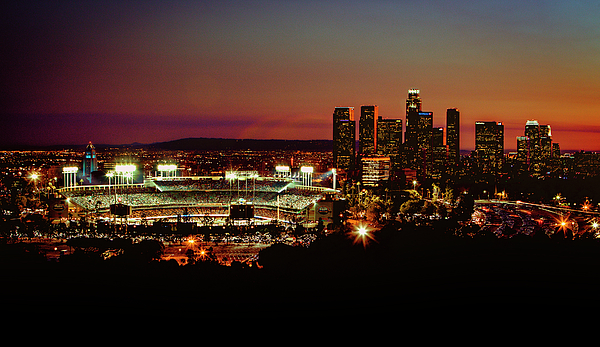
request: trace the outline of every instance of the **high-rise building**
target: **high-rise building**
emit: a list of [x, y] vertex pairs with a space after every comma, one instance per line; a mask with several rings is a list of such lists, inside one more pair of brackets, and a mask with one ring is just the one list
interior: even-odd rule
[[495, 172], [502, 168], [504, 147], [504, 125], [500, 122], [482, 122], [478, 121], [475, 125], [475, 150], [478, 162], [483, 172]]
[[354, 169], [355, 165], [355, 153], [356, 131], [356, 126], [354, 118], [354, 107], [336, 107], [333, 114], [333, 162], [336, 169], [340, 169], [348, 171]]
[[406, 100], [406, 125], [403, 149], [404, 154], [403, 159], [403, 166], [416, 169], [416, 159], [418, 148], [418, 142], [419, 116], [419, 112], [421, 112], [421, 105], [422, 103], [419, 95], [420, 91], [416, 89], [408, 89], [408, 97]]
[[430, 176], [432, 171], [433, 159], [432, 134], [433, 134], [433, 112], [419, 112], [419, 122], [417, 140], [418, 143], [417, 152], [418, 170], [421, 177], [425, 178]]
[[448, 159], [449, 169], [452, 171], [456, 170], [459, 166], [460, 162], [460, 113], [459, 109], [455, 108], [447, 109], [446, 120], [446, 144], [448, 148]]
[[418, 140], [419, 118], [419, 112], [412, 110], [406, 113], [406, 125], [403, 148], [403, 163], [404, 167], [416, 169], [415, 165], [418, 149]]
[[[525, 138], [527, 138], [528, 145], [526, 159], [527, 157], [528, 170], [532, 172], [533, 175], [540, 175], [553, 165], [551, 161], [553, 154], [553, 150], [551, 129], [550, 125], [541, 125], [535, 120], [527, 120], [525, 127]], [[525, 141], [521, 137], [517, 137], [517, 145], [519, 148], [519, 141]], [[520, 158], [524, 158], [526, 156], [522, 154]]]
[[378, 107], [375, 105], [368, 105], [366, 106], [361, 106], [361, 113], [359, 123], [359, 154], [362, 156], [375, 155], [377, 150], [377, 135]]
[[377, 154], [389, 157], [391, 162], [392, 169], [401, 169], [402, 139], [403, 138], [402, 131], [403, 131], [402, 124], [402, 119], [384, 119], [379, 115], [377, 125]]
[[377, 186], [383, 181], [389, 180], [390, 174], [390, 168], [391, 166], [389, 157], [385, 157], [377, 156], [371, 157], [368, 156], [361, 158], [362, 175], [361, 179], [362, 183], [366, 186]]
[[540, 137], [540, 127], [539, 123], [535, 120], [527, 120], [525, 127], [525, 134], [529, 139], [529, 151], [530, 165], [535, 165], [539, 164], [541, 160]]
[[552, 143], [552, 158], [555, 159], [560, 159], [561, 156], [560, 147], [559, 143]]
[[410, 111], [421, 112], [421, 100], [419, 95], [420, 91], [421, 90], [415, 89], [409, 89], [408, 92], [408, 97], [406, 100], [406, 113], [407, 115]]
[[529, 137], [525, 136], [518, 136], [517, 139], [517, 156], [516, 158], [519, 163], [521, 163], [521, 166], [527, 168], [529, 164], [529, 159], [530, 161], [529, 155], [530, 151], [529, 150]]
[[550, 125], [540, 125], [540, 159], [543, 163], [547, 163], [552, 156], [552, 138], [551, 129]]
[[406, 101], [406, 130], [405, 141], [403, 146], [404, 156], [404, 166], [408, 168], [416, 169], [419, 177], [424, 178], [430, 176], [432, 165], [432, 151], [431, 140], [433, 125], [433, 112], [422, 112], [422, 103], [419, 94], [420, 91], [416, 89], [410, 89]]
[[90, 141], [85, 150], [83, 161], [83, 169], [82, 176], [85, 181], [86, 179], [88, 183], [91, 183], [91, 173], [97, 170], [97, 161], [95, 148]]
[[437, 127], [432, 129], [432, 166], [431, 177], [437, 179], [441, 178], [444, 171], [446, 171], [448, 159], [448, 152], [447, 145], [444, 144], [444, 128], [440, 127]]

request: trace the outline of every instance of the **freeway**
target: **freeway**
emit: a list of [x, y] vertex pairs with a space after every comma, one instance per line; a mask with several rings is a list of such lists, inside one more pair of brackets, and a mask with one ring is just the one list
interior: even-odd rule
[[559, 206], [554, 206], [516, 201], [494, 200], [476, 200], [473, 221], [481, 227], [480, 232], [490, 232], [499, 237], [507, 238], [518, 234], [531, 235], [540, 232], [550, 236], [558, 232], [574, 236], [581, 236], [589, 232], [596, 238], [600, 230], [598, 223], [600, 213], [595, 211], [582, 211]]

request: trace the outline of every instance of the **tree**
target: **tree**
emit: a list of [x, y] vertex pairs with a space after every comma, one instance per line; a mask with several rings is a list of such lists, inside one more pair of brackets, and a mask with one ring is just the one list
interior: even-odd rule
[[472, 196], [467, 193], [463, 193], [465, 194], [461, 194], [457, 200], [456, 206], [454, 209], [454, 215], [457, 220], [462, 221], [466, 221], [470, 220], [474, 210], [474, 200]]
[[447, 185], [445, 189], [444, 198], [445, 201], [452, 205], [455, 203], [455, 199], [454, 190], [450, 185]]
[[157, 260], [161, 258], [164, 253], [164, 246], [161, 241], [153, 240], [143, 240], [138, 243], [134, 244], [133, 249], [136, 254], [140, 256], [141, 259], [146, 261]]
[[401, 205], [400, 208], [399, 212], [406, 215], [412, 215], [417, 213], [421, 211], [422, 205], [421, 201], [412, 199], [408, 200]]

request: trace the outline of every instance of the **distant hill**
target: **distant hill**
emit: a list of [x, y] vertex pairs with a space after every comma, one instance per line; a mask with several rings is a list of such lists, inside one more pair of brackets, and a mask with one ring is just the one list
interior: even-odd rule
[[[144, 144], [136, 142], [129, 144], [114, 145], [93, 143], [97, 149], [114, 148], [148, 148], [168, 150], [289, 150], [312, 151], [332, 151], [334, 143], [330, 140], [273, 140], [239, 139], [204, 138], [187, 138], [172, 141]], [[52, 145], [44, 146], [22, 145], [10, 145], [0, 146], [0, 150], [42, 150], [51, 151], [68, 149], [83, 150], [88, 143], [83, 144], [71, 145]]]
[[317, 151], [331, 151], [333, 147], [332, 140], [268, 140], [246, 139], [231, 139], [209, 138], [187, 138], [177, 140], [152, 144], [148, 147], [169, 150], [294, 150]]

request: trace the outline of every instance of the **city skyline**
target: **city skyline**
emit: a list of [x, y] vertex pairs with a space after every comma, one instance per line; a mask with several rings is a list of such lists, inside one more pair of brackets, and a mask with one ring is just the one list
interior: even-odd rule
[[515, 2], [427, 2], [423, 4], [383, 2], [252, 2], [127, 2], [108, 1], [79, 3], [27, 1], [8, 5], [3, 22], [7, 50], [2, 75], [5, 99], [2, 116], [5, 132], [0, 145], [39, 145], [152, 143], [190, 137], [277, 139], [332, 139], [331, 109], [336, 106], [378, 105], [382, 118], [405, 119], [405, 92], [412, 87], [420, 89], [424, 110], [434, 112], [433, 127], [445, 127], [445, 110], [456, 107], [461, 113], [460, 149], [475, 149], [475, 121], [499, 121], [505, 125], [505, 149], [514, 151], [527, 119], [552, 125], [553, 138], [563, 150], [600, 150], [599, 140], [600, 83], [596, 39], [600, 6], [594, 2], [524, 4]]

